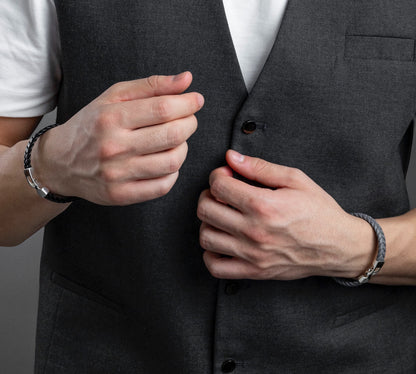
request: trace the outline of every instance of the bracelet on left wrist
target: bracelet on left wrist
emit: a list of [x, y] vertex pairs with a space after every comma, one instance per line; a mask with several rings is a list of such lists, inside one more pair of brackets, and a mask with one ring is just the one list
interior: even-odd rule
[[368, 222], [372, 227], [377, 237], [377, 254], [375, 259], [365, 272], [356, 279], [340, 278], [334, 277], [333, 280], [342, 285], [350, 287], [354, 287], [362, 285], [366, 283], [374, 276], [380, 271], [384, 264], [386, 249], [386, 242], [383, 230], [376, 220], [370, 216], [363, 213], [353, 213], [351, 214], [362, 219]]
[[77, 197], [67, 196], [63, 196], [56, 194], [52, 193], [47, 187], [42, 187], [39, 183], [34, 176], [34, 172], [33, 168], [31, 164], [31, 154], [34, 146], [39, 137], [51, 129], [60, 125], [58, 124], [54, 124], [45, 127], [33, 135], [29, 140], [25, 150], [24, 159], [24, 173], [27, 181], [30, 186], [35, 189], [39, 196], [50, 201], [58, 203], [68, 203], [78, 199]]

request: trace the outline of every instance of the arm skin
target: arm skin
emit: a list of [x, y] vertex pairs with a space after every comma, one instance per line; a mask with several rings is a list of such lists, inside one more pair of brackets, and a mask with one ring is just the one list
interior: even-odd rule
[[[176, 76], [154, 76], [138, 80], [116, 83], [62, 125], [47, 131], [36, 143], [32, 152], [32, 163], [36, 179], [54, 193], [66, 196], [77, 196], [101, 205], [126, 205], [145, 201], [160, 197], [168, 193], [177, 180], [179, 171], [187, 155], [187, 140], [197, 129], [197, 120], [194, 114], [205, 104], [202, 95], [195, 92], [183, 93], [192, 83], [192, 73], [185, 72]], [[43, 199], [28, 185], [23, 172], [23, 157], [28, 138], [41, 118], [0, 118], [0, 246], [13, 246], [19, 244], [67, 208], [70, 204], [58, 204]]]
[[[242, 155], [230, 149], [225, 157], [229, 166], [214, 170], [210, 176], [210, 189], [203, 191], [200, 197], [197, 214], [201, 221], [200, 242], [205, 251], [203, 257], [207, 268], [214, 277], [226, 279], [263, 279], [286, 280], [298, 279], [310, 276], [321, 276], [355, 278], [364, 273], [371, 265], [376, 255], [377, 242], [372, 227], [366, 222], [345, 212], [332, 197], [300, 170], [270, 163], [263, 160]], [[416, 285], [416, 209], [401, 216], [378, 220], [386, 236], [387, 246], [385, 264], [381, 271], [371, 279], [372, 283], [391, 285]], [[262, 183], [270, 188], [258, 188], [233, 178], [232, 170], [249, 179]]]
[[40, 121], [41, 117], [27, 118], [12, 118], [0, 117], [0, 214], [0, 246], [12, 246], [17, 245], [44, 226], [47, 222], [66, 209], [69, 204], [55, 204], [39, 197], [35, 191], [29, 186], [23, 172], [23, 156], [27, 143], [27, 139]]

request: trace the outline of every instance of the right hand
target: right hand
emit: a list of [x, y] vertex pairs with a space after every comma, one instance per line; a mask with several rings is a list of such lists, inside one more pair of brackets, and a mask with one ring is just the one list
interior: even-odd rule
[[167, 194], [176, 182], [179, 170], [187, 155], [187, 140], [197, 129], [197, 121], [194, 115], [203, 106], [204, 98], [198, 93], [183, 93], [192, 82], [192, 73], [186, 72], [176, 76], [154, 76], [140, 80], [117, 83], [77, 113], [66, 123], [45, 133], [36, 144], [32, 157], [32, 162], [36, 176], [40, 183], [55, 193], [67, 196], [77, 196], [101, 205], [126, 205], [150, 200]]

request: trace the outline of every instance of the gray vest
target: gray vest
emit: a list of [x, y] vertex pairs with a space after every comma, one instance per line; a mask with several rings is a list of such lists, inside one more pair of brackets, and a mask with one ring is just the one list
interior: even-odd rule
[[[367, 285], [352, 289], [340, 286], [328, 278], [313, 277], [290, 282], [237, 280], [232, 282], [213, 278], [204, 266], [198, 236], [197, 202], [200, 192], [208, 187], [209, 172], [224, 164], [225, 151], [230, 148], [277, 163], [302, 169], [338, 201], [347, 212], [364, 212], [378, 218], [399, 215], [410, 209], [405, 184], [416, 104], [416, 66], [415, 62], [416, 2], [412, 0], [290, 0], [281, 29], [268, 60], [251, 94], [247, 94], [231, 39], [221, 0], [122, 0], [55, 0], [60, 28], [63, 76], [59, 99], [58, 122], [64, 122], [113, 83], [158, 74], [173, 74], [190, 69], [195, 77], [191, 89], [203, 93], [207, 104], [198, 114], [199, 128], [189, 142], [189, 152], [177, 183], [167, 197], [127, 207], [104, 207], [80, 200], [46, 226], [42, 263], [36, 369], [38, 374], [143, 373], [202, 374], [228, 372], [245, 373], [412, 373], [416, 371], [416, 288]], [[242, 124], [249, 119], [263, 125], [249, 135], [242, 132]]]

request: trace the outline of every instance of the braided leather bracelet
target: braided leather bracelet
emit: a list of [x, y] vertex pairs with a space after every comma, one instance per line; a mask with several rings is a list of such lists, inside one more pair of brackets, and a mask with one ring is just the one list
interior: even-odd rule
[[355, 216], [363, 219], [371, 225], [374, 230], [376, 234], [378, 243], [377, 250], [378, 250], [376, 258], [371, 266], [363, 275], [359, 276], [357, 280], [344, 278], [333, 278], [336, 282], [344, 286], [353, 287], [359, 286], [365, 284], [370, 280], [372, 276], [376, 275], [384, 265], [385, 256], [386, 248], [386, 242], [383, 230], [374, 218], [362, 213], [351, 213]]
[[55, 194], [49, 191], [49, 189], [45, 187], [41, 187], [36, 180], [33, 175], [33, 169], [31, 163], [31, 155], [33, 147], [38, 138], [49, 130], [60, 125], [58, 124], [54, 124], [45, 127], [32, 136], [29, 140], [25, 150], [24, 159], [24, 173], [28, 182], [30, 186], [36, 190], [39, 196], [48, 200], [58, 203], [67, 203], [79, 199], [76, 197], [68, 197]]

